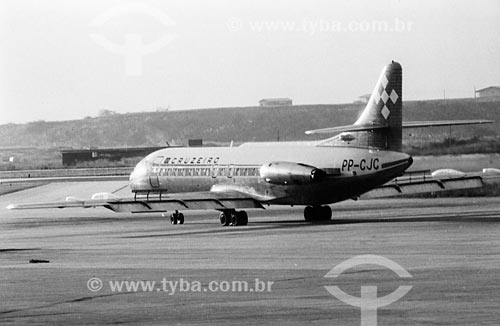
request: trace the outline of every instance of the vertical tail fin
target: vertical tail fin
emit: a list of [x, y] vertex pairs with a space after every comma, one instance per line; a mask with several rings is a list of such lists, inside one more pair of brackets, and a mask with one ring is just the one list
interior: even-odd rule
[[402, 152], [402, 127], [409, 128], [439, 126], [464, 125], [474, 124], [491, 123], [495, 121], [489, 120], [455, 120], [433, 121], [413, 121], [402, 123], [402, 66], [398, 63], [393, 61], [383, 69], [374, 89], [366, 106], [359, 117], [353, 125], [325, 128], [306, 131], [306, 134], [331, 133], [343, 133], [323, 141], [320, 146], [357, 146], [375, 148]]
[[393, 61], [384, 68], [366, 106], [361, 115], [354, 124], [356, 126], [385, 125], [389, 128], [377, 129], [369, 131], [368, 140], [369, 145], [372, 146], [397, 151], [401, 151], [402, 147], [402, 66], [398, 63]]
[[358, 146], [363, 146], [396, 151], [402, 151], [402, 69], [399, 63], [393, 61], [384, 68], [379, 78], [368, 102], [357, 121], [352, 125], [327, 128], [306, 131], [306, 134], [341, 132], [350, 132], [349, 140], [341, 135], [326, 140], [327, 144], [333, 141], [334, 145], [337, 141], [339, 146], [347, 144], [349, 145], [354, 143]]

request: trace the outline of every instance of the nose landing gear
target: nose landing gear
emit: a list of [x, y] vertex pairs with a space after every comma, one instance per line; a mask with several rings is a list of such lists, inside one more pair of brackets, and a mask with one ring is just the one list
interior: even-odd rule
[[330, 206], [325, 205], [327, 206], [307, 206], [304, 210], [304, 215], [305, 221], [310, 222], [321, 222], [330, 221], [332, 216], [332, 211], [330, 207]]

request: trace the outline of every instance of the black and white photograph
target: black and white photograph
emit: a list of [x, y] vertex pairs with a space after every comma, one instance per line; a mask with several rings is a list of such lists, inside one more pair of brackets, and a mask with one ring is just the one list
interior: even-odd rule
[[0, 0], [0, 325], [499, 325], [500, 311], [500, 1], [432, 0], [236, 0]]

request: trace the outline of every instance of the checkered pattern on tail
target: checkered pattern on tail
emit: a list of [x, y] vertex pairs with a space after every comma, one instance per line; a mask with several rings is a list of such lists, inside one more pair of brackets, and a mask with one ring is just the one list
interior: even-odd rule
[[387, 125], [389, 128], [375, 130], [365, 133], [363, 138], [367, 137], [368, 146], [397, 151], [401, 151], [402, 143], [402, 69], [400, 64], [394, 61], [383, 69], [378, 81], [366, 106], [361, 115], [353, 125]]

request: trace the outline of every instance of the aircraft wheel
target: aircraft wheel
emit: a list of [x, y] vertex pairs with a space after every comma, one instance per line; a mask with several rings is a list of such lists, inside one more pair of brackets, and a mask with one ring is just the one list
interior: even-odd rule
[[222, 226], [228, 226], [230, 222], [230, 218], [229, 214], [223, 211], [224, 212], [221, 212], [219, 216], [220, 222]]
[[241, 225], [244, 226], [248, 225], [248, 214], [244, 211], [241, 211], [237, 212], [237, 225]]
[[171, 223], [172, 224], [174, 225], [177, 224], [177, 217], [175, 213], [172, 213], [170, 217]]
[[307, 206], [304, 210], [304, 217], [306, 222], [312, 222], [314, 220], [315, 212], [316, 210], [311, 206]]
[[327, 206], [321, 206], [320, 209], [320, 216], [321, 221], [330, 221], [332, 216], [332, 211], [330, 206], [326, 205]]
[[233, 211], [229, 213], [230, 219], [230, 226], [235, 226], [239, 225], [239, 212]]
[[332, 211], [330, 206], [326, 205], [327, 206], [307, 206], [304, 210], [304, 215], [305, 221], [309, 222], [330, 221], [332, 215]]
[[177, 219], [178, 223], [180, 224], [184, 224], [184, 217], [183, 213], [179, 213]]

